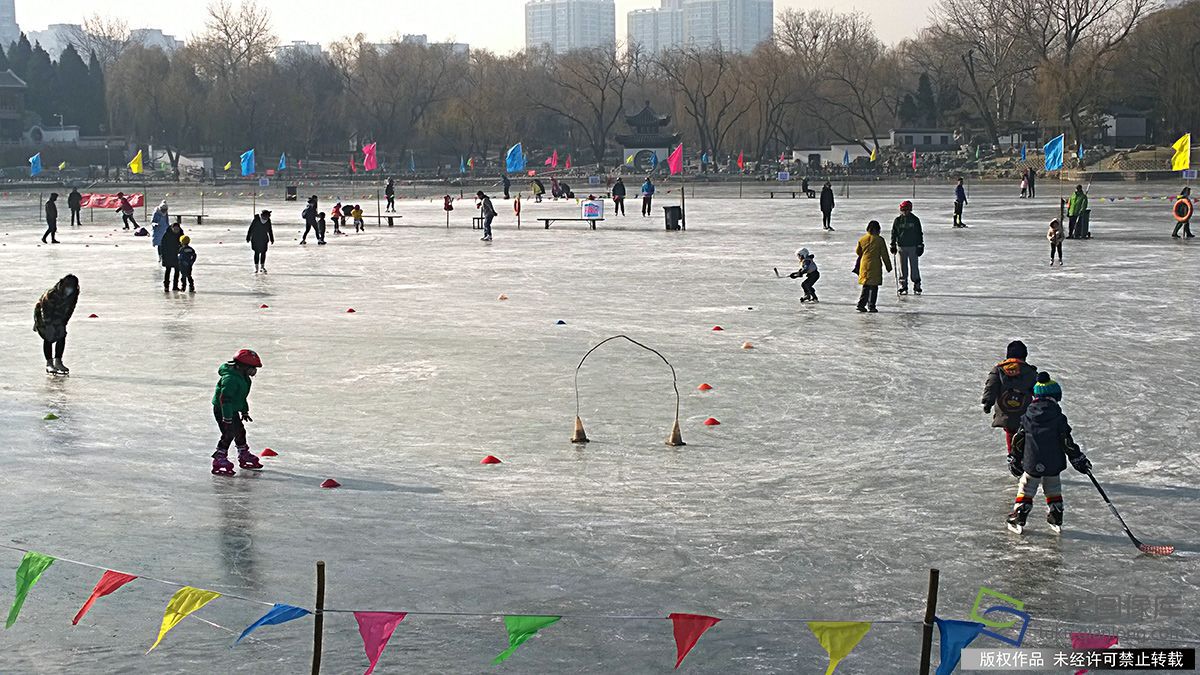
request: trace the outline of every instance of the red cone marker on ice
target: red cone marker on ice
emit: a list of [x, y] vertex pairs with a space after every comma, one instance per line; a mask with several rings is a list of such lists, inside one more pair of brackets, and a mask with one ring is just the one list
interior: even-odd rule
[[97, 314], [93, 313], [89, 315], [88, 318], [99, 318]]
[[714, 388], [710, 385], [706, 383], [702, 383], [702, 384], [698, 386], [698, 390], [701, 391], [709, 391], [713, 389]]
[[481, 460], [480, 464], [500, 464], [502, 463], [500, 459], [492, 455], [488, 455]]
[[707, 426], [716, 426], [722, 424], [714, 418], [710, 417], [710, 418], [706, 419], [703, 424]]
[[754, 345], [750, 342], [749, 343], [748, 341], [743, 343], [741, 347], [743, 350], [747, 350], [754, 349]]
[[277, 452], [269, 448], [265, 448], [260, 454], [260, 457], [274, 457], [279, 456]]
[[342, 484], [331, 478], [327, 479], [321, 483], [320, 487], [325, 488], [338, 488]]
[[264, 304], [260, 304], [260, 309], [267, 309], [269, 308], [268, 305]]
[[346, 313], [356, 313], [356, 310], [353, 308], [348, 308], [346, 311]]
[[715, 331], [721, 331], [725, 330], [719, 325], [716, 325], [710, 330]]

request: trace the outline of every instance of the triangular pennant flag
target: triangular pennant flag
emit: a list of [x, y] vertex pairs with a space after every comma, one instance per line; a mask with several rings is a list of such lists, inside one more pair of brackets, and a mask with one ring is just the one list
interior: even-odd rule
[[1172, 147], [1174, 151], [1172, 162], [1172, 171], [1178, 171], [1186, 170], [1190, 168], [1191, 143], [1191, 134], [1187, 133], [1175, 142]]
[[224, 165], [224, 169], [225, 171], [229, 171], [232, 167], [233, 163], [231, 160]]
[[[1078, 650], [1076, 651], [1109, 649], [1116, 645], [1118, 641], [1118, 636], [1110, 635], [1083, 633], [1071, 633], [1070, 635], [1072, 650]], [[1081, 669], [1076, 671], [1075, 675], [1081, 675], [1089, 671], [1085, 669]]]
[[632, 164], [634, 160], [634, 156], [635, 155], [631, 154], [627, 156], [625, 160], [625, 164]]
[[188, 615], [198, 610], [216, 598], [220, 597], [220, 593], [191, 587], [183, 587], [172, 596], [166, 608], [157, 639], [147, 652], [153, 651], [161, 642], [166, 634]]
[[248, 176], [256, 173], [255, 155], [255, 151], [253, 148], [242, 153], [240, 157], [241, 171], [241, 176]]
[[1044, 146], [1044, 170], [1048, 172], [1051, 171], [1061, 170], [1063, 166], [1063, 154], [1065, 139], [1065, 134], [1061, 134], [1053, 139]]
[[140, 149], [138, 152], [128, 165], [129, 168], [132, 174], [142, 174], [144, 170], [143, 159], [143, 154]]
[[30, 176], [33, 177], [39, 175], [42, 171], [42, 162], [40, 152], [39, 152], [29, 158], [28, 161], [30, 165]]
[[310, 614], [310, 610], [284, 604], [276, 603], [268, 612], [245, 629], [235, 641], [234, 645], [238, 644], [244, 638], [259, 627], [270, 625], [277, 625], [301, 618]]
[[374, 670], [396, 627], [406, 617], [407, 613], [401, 612], [354, 612], [355, 619], [358, 623], [366, 655], [369, 661], [369, 666], [363, 675], [370, 675]]
[[671, 613], [668, 618], [673, 622], [673, 631], [677, 649], [677, 660], [675, 666], [676, 670], [702, 635], [710, 628], [720, 621], [719, 618], [703, 615], [684, 613]]
[[285, 171], [287, 168], [287, 162], [286, 153], [281, 153], [280, 159], [277, 168], [278, 171]]
[[819, 642], [825, 649], [831, 658], [824, 675], [832, 675], [840, 661], [850, 654], [871, 628], [871, 622], [808, 622], [808, 626]]
[[683, 145], [681, 144], [667, 157], [667, 162], [669, 171], [669, 175], [675, 175], [681, 173], [683, 170]]
[[67, 163], [68, 162], [64, 161], [58, 165], [58, 169], [61, 171], [66, 169], [67, 167]]
[[106, 570], [94, 588], [90, 596], [73, 619], [72, 624], [77, 625], [80, 620], [91, 608], [97, 599], [108, 595], [114, 592], [122, 586], [136, 579], [136, 576], [110, 570]]
[[982, 623], [954, 620], [945, 620], [935, 617], [940, 637], [940, 661], [935, 675], [951, 675], [961, 659], [961, 651], [971, 643], [985, 627]]
[[1085, 149], [1084, 142], [1080, 141], [1077, 148], [1077, 155], [1080, 160], [1083, 160], [1085, 156]]
[[737, 165], [739, 169], [744, 169], [745, 165], [744, 155], [744, 151], [740, 151], [738, 157], [737, 161]]
[[501, 663], [508, 659], [521, 645], [542, 629], [560, 620], [561, 616], [510, 615], [503, 618], [508, 635], [509, 647], [492, 660], [493, 665]]
[[55, 561], [54, 557], [35, 552], [29, 550], [24, 556], [16, 572], [16, 588], [15, 597], [6, 621], [5, 628], [10, 628], [15, 623], [28, 594], [33, 586], [38, 580], [44, 571]]
[[844, 151], [843, 163], [845, 166], [849, 166], [851, 162], [848, 150]]
[[869, 160], [872, 162], [876, 161], [877, 157], [877, 147], [872, 147], [872, 148]]
[[568, 154], [566, 158], [565, 164], [565, 168], [567, 169], [571, 169], [572, 167], [572, 159], [571, 155]]

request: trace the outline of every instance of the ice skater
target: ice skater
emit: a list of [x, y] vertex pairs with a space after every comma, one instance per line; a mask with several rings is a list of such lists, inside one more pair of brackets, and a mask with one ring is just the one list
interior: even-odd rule
[[82, 196], [74, 186], [68, 196], [67, 202], [71, 217], [70, 226], [82, 226], [81, 213]]
[[320, 212], [317, 214], [316, 227], [316, 233], [318, 245], [326, 245], [326, 240], [325, 236], [326, 230], [326, 212]]
[[1023, 173], [1020, 185], [1020, 198], [1028, 198], [1029, 185], [1027, 173]]
[[339, 200], [332, 209], [331, 216], [334, 227], [334, 235], [342, 234], [340, 228], [339, 223], [342, 217], [342, 205]]
[[823, 186], [820, 195], [820, 208], [822, 215], [822, 222], [823, 230], [830, 231], [835, 231], [831, 224], [831, 218], [835, 205], [834, 193], [830, 182], [826, 181]]
[[483, 220], [483, 236], [480, 241], [492, 241], [491, 224], [497, 214], [490, 198], [481, 190], [477, 192], [476, 196], [479, 201], [480, 216]]
[[1056, 251], [1058, 255], [1058, 264], [1062, 267], [1062, 245], [1064, 238], [1064, 234], [1059, 220], [1055, 219], [1050, 222], [1046, 237], [1050, 244], [1050, 265], [1054, 266], [1054, 259]]
[[261, 214], [255, 215], [247, 231], [246, 240], [250, 244], [254, 254], [255, 273], [267, 274], [265, 263], [269, 246], [274, 244], [273, 232], [270, 219], [271, 211], [263, 210]]
[[1080, 221], [1088, 207], [1088, 197], [1084, 190], [1082, 185], [1077, 185], [1074, 192], [1069, 198], [1067, 214], [1068, 216], [1068, 225], [1066, 239], [1070, 239], [1083, 238], [1082, 228], [1080, 226]]
[[1036, 368], [1026, 362], [1028, 351], [1026, 346], [1020, 339], [1007, 344], [1005, 359], [992, 368], [986, 380], [981, 402], [985, 414], [992, 414], [991, 427], [1004, 429], [1008, 456], [1012, 455], [1013, 436], [1020, 426], [1020, 420], [1032, 400], [1038, 372]]
[[511, 180], [506, 173], [502, 173], [500, 176], [503, 192], [503, 198], [506, 200], [510, 200]]
[[356, 232], [365, 232], [365, 226], [363, 216], [363, 211], [360, 205], [355, 204], [351, 211], [351, 215]]
[[231, 444], [237, 445], [239, 466], [244, 469], [262, 469], [258, 456], [250, 452], [244, 423], [253, 421], [249, 414], [248, 399], [253, 378], [262, 364], [260, 357], [252, 350], [242, 348], [232, 360], [221, 365], [218, 370], [219, 378], [212, 402], [214, 415], [220, 430], [220, 438], [213, 454], [212, 473], [216, 475], [235, 476], [234, 468], [227, 456]]
[[890, 272], [892, 267], [888, 254], [887, 246], [880, 235], [881, 227], [879, 223], [873, 220], [867, 225], [867, 232], [857, 243], [856, 252], [858, 259], [855, 268], [859, 276], [859, 282], [862, 288], [856, 311], [874, 313], [878, 311], [876, 306], [879, 286], [882, 284], [884, 267]]
[[627, 193], [627, 189], [621, 177], [618, 177], [611, 189], [611, 194], [614, 204], [614, 215], [620, 215], [625, 216], [625, 200]]
[[185, 235], [179, 222], [171, 225], [163, 236], [158, 248], [162, 266], [164, 270], [163, 286], [164, 292], [184, 290], [180, 288], [179, 252], [182, 245], [181, 239]]
[[386, 184], [385, 189], [386, 204], [385, 211], [394, 213], [396, 211], [395, 206], [395, 187], [393, 178], [389, 177]]
[[1020, 427], [1013, 439], [1013, 451], [1009, 459], [1009, 467], [1012, 474], [1019, 479], [1014, 507], [1007, 519], [1007, 527], [1018, 535], [1022, 533], [1033, 506], [1033, 500], [1040, 485], [1044, 492], [1047, 504], [1047, 521], [1053, 531], [1060, 532], [1063, 522], [1064, 508], [1060, 475], [1066, 468], [1068, 462], [1079, 473], [1087, 474], [1093, 466], [1072, 438], [1071, 428], [1059, 405], [1063, 389], [1044, 372], [1038, 374], [1032, 402], [1021, 418]]
[[318, 209], [318, 199], [316, 195], [312, 195], [308, 200], [306, 206], [301, 215], [305, 222], [305, 228], [300, 241], [300, 245], [306, 245], [308, 235], [311, 230], [315, 232], [318, 241], [320, 244], [321, 237], [317, 219]]
[[965, 205], [967, 205], [967, 197], [964, 185], [964, 179], [960, 176], [957, 180], [957, 185], [955, 191], [955, 198], [953, 222], [953, 227], [960, 228], [965, 228], [967, 227], [963, 221], [963, 212]]
[[[1177, 222], [1173, 232], [1172, 237], [1178, 239], [1181, 228], [1185, 237], [1190, 239], [1194, 237], [1190, 229], [1190, 220], [1193, 213], [1193, 209], [1190, 196], [1191, 191], [1190, 187], [1185, 186], [1181, 191], [1178, 199], [1175, 205], [1175, 210]], [[1184, 212], [1179, 212], [1182, 207]]]
[[652, 181], [650, 176], [647, 176], [640, 189], [642, 200], [641, 216], [645, 217], [651, 215], [653, 197], [655, 193], [656, 189]]
[[136, 230], [139, 227], [134, 217], [134, 208], [129, 200], [122, 191], [117, 193], [118, 203], [118, 208], [114, 210], [122, 215], [123, 229], [128, 230], [132, 228]]
[[75, 275], [67, 274], [41, 296], [34, 309], [34, 330], [43, 338], [43, 352], [46, 362], [46, 373], [58, 375], [69, 375], [69, 370], [62, 361], [67, 335], [67, 326], [76, 308], [79, 296], [79, 281]]
[[900, 214], [892, 224], [890, 250], [893, 255], [899, 255], [899, 274], [897, 291], [899, 295], [907, 295], [910, 276], [913, 283], [913, 290], [916, 295], [922, 295], [921, 277], [919, 267], [919, 257], [923, 255], [924, 248], [922, 227], [920, 219], [912, 213], [912, 201], [905, 200], [900, 205]]
[[180, 237], [180, 247], [178, 255], [178, 273], [181, 279], [180, 286], [180, 290], [184, 290], [190, 293], [195, 293], [194, 281], [192, 275], [192, 270], [197, 258], [194, 248], [190, 246], [191, 238], [185, 235]]
[[804, 292], [801, 303], [807, 302], [818, 303], [818, 298], [814, 290], [815, 285], [820, 278], [820, 273], [813, 254], [806, 248], [801, 248], [796, 253], [801, 265], [800, 269], [796, 272], [789, 274], [789, 278], [796, 278], [805, 277], [801, 287]]
[[535, 203], [541, 203], [546, 190], [544, 184], [538, 179], [534, 179], [531, 184], [531, 190], [535, 198]]
[[49, 242], [55, 244], [60, 243], [56, 238], [58, 210], [56, 200], [57, 202], [58, 193], [50, 193], [49, 197], [45, 205], [44, 210], [47, 228], [41, 240], [44, 245], [48, 236], [52, 240]]

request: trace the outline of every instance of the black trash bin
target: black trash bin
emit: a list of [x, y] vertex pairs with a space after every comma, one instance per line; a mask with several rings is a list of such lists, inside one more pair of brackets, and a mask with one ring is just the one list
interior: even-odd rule
[[681, 206], [664, 206], [666, 230], [680, 230], [683, 214]]
[[297, 201], [297, 186], [287, 186], [285, 200], [288, 201]]

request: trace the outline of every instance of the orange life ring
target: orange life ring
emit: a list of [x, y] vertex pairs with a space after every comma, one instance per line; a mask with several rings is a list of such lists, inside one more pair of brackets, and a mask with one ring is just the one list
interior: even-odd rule
[[1190, 220], [1193, 213], [1193, 206], [1190, 200], [1186, 198], [1180, 198], [1175, 203], [1173, 207], [1173, 215], [1177, 222], [1184, 222]]
[[519, 197], [513, 202], [513, 205], [515, 214], [519, 216], [521, 212], [521, 201]]

